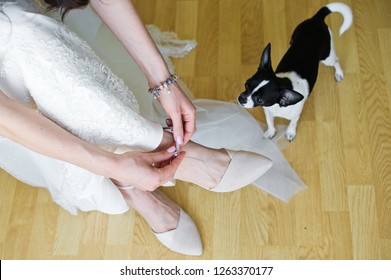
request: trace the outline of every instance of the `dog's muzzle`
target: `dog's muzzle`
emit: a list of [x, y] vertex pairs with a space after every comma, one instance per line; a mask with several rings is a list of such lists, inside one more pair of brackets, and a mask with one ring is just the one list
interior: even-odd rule
[[248, 99], [245, 93], [241, 93], [240, 95], [239, 93], [238, 100], [239, 104], [243, 106], [246, 104]]
[[238, 97], [238, 103], [242, 106], [246, 108], [252, 108], [254, 107], [254, 103], [251, 97], [251, 95], [247, 96], [249, 95], [245, 93], [241, 93]]

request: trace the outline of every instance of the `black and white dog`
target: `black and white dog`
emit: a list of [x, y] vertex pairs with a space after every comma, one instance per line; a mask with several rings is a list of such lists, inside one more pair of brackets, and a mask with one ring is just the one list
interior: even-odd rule
[[340, 3], [331, 3], [321, 8], [312, 18], [303, 22], [294, 30], [289, 48], [274, 73], [271, 62], [271, 45], [269, 43], [262, 53], [261, 61], [257, 72], [249, 79], [245, 82], [245, 91], [239, 95], [238, 101], [244, 108], [251, 108], [263, 105], [268, 128], [264, 135], [266, 138], [272, 138], [276, 132], [274, 125], [274, 118], [279, 117], [290, 120], [286, 133], [286, 138], [291, 142], [296, 136], [296, 127], [305, 102], [313, 88], [317, 78], [319, 62], [335, 68], [335, 80], [338, 82], [343, 79], [343, 71], [339, 63], [339, 60], [335, 52], [331, 31], [324, 21], [325, 17], [333, 12], [338, 12], [342, 14], [343, 18], [343, 23], [339, 31], [340, 36], [351, 26], [353, 18], [351, 10], [346, 4]]

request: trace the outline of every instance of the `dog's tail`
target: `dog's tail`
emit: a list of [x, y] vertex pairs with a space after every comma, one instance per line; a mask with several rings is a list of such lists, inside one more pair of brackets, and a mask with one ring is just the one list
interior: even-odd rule
[[340, 28], [339, 33], [340, 37], [347, 29], [349, 29], [352, 24], [353, 18], [352, 12], [349, 6], [343, 3], [337, 2], [333, 2], [335, 3], [330, 3], [320, 9], [314, 16], [314, 18], [318, 18], [324, 20], [326, 16], [333, 12], [337, 12], [343, 15], [343, 23], [341, 27]]

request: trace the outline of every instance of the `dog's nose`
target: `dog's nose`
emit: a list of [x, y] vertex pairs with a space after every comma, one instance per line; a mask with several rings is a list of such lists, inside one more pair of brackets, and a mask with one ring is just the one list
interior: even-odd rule
[[246, 104], [247, 102], [247, 97], [245, 95], [241, 94], [240, 94], [238, 98], [238, 102], [242, 105]]

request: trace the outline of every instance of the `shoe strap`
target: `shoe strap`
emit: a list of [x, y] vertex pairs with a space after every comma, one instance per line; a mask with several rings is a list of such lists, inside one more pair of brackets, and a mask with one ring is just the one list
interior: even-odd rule
[[123, 190], [127, 190], [132, 189], [137, 187], [131, 186], [117, 186], [117, 188]]

